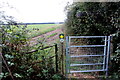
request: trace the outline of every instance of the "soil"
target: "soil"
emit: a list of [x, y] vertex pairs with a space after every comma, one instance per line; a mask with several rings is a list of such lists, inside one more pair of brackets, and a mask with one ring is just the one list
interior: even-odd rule
[[[41, 39], [43, 38], [43, 42], [45, 42], [49, 44], [51, 43], [55, 43], [56, 39], [59, 39], [59, 34], [63, 32], [62, 31], [61, 29], [56, 29], [56, 30], [43, 34], [39, 36], [35, 37], [30, 40], [30, 45], [32, 46], [36, 44], [37, 44], [38, 41], [36, 40]], [[48, 36], [54, 33], [58, 33], [56, 35], [49, 38], [45, 38]]]
[[90, 79], [91, 80], [91, 79], [96, 80], [100, 80], [96, 77], [99, 75], [95, 76], [91, 75], [92, 74], [79, 73], [74, 73], [68, 76], [72, 79], [70, 80], [74, 79], [83, 80], [89, 79], [88, 80]]

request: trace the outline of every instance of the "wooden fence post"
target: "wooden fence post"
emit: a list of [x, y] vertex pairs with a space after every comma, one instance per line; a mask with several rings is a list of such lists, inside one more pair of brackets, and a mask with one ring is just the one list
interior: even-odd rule
[[[2, 27], [1, 29], [2, 26], [0, 24], [0, 53], [2, 53]], [[0, 73], [2, 73], [2, 57], [0, 55]], [[1, 77], [0, 79], [1, 80]]]
[[56, 70], [56, 74], [58, 71], [58, 53], [57, 55], [58, 48], [56, 43], [55, 46], [55, 60]]
[[63, 43], [61, 43], [61, 47], [62, 57], [62, 73], [64, 76], [64, 58], [63, 47]]
[[63, 46], [64, 48], [63, 44], [64, 40], [64, 34], [59, 34], [60, 41], [61, 47], [61, 71], [64, 76], [64, 51]]

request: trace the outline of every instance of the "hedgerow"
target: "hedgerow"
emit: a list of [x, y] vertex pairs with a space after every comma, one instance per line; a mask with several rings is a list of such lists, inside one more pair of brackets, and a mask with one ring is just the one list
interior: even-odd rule
[[[53, 53], [54, 49], [54, 48], [44, 50], [45, 45], [44, 45], [42, 41], [39, 41], [39, 47], [37, 44], [37, 47], [33, 46], [34, 47], [30, 46], [27, 33], [29, 32], [26, 28], [28, 27], [26, 26], [21, 26], [16, 24], [18, 23], [9, 23], [6, 25], [1, 25], [0, 28], [2, 30], [1, 34], [3, 35], [1, 37], [2, 41], [1, 46], [2, 50], [1, 54], [3, 62], [2, 63], [2, 73], [0, 75], [1, 80], [51, 80], [49, 79], [54, 80], [58, 78], [58, 79], [62, 79], [62, 75], [57, 72], [56, 71], [55, 61], [54, 57], [50, 57], [56, 55]], [[40, 50], [41, 49], [43, 50]], [[36, 51], [33, 51], [34, 50]]]
[[[112, 35], [113, 37], [112, 43], [113, 45], [113, 53], [114, 57], [111, 59], [112, 63], [111, 64], [112, 68], [109, 69], [114, 73], [118, 73], [117, 74], [115, 75], [120, 77], [119, 74], [118, 74], [120, 70], [120, 64], [119, 66], [120, 58], [119, 52], [120, 38], [120, 23], [119, 25], [120, 19], [120, 2], [111, 2], [107, 3], [97, 2], [88, 2], [84, 3], [80, 2], [82, 3], [73, 3], [72, 5], [68, 5], [66, 8], [67, 16], [67, 18], [65, 22], [65, 32], [68, 36], [72, 35], [77, 36], [75, 35], [82, 36], [108, 36]], [[95, 42], [99, 43], [98, 41]], [[89, 42], [92, 43], [92, 41]]]

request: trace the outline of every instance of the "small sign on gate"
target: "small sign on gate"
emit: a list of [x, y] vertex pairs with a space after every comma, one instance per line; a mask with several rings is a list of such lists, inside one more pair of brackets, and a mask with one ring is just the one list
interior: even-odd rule
[[59, 34], [60, 42], [64, 42], [64, 34]]

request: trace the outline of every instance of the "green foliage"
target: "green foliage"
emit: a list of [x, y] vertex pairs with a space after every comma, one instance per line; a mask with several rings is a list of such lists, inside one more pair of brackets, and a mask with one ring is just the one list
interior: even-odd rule
[[[15, 79], [19, 80], [23, 79], [21, 80], [37, 80], [41, 79], [42, 80], [42, 79], [47, 80], [52, 79], [52, 77], [55, 73], [55, 72], [54, 68], [55, 69], [53, 64], [53, 60], [48, 58], [44, 55], [45, 56], [41, 56], [43, 55], [42, 53], [44, 52], [39, 51], [37, 52], [36, 52], [32, 54], [25, 54], [15, 53], [17, 54], [13, 57], [15, 58], [10, 58], [9, 63], [8, 62], [9, 67], [11, 70]], [[3, 80], [8, 78], [9, 76], [9, 74], [5, 75], [7, 73], [8, 73], [6, 69], [7, 68], [3, 69], [3, 74], [4, 74], [3, 78], [4, 76]], [[7, 58], [8, 60], [8, 57]]]
[[[120, 2], [99, 3], [97, 2], [91, 3], [93, 2], [87, 2], [85, 3], [73, 3], [73, 4], [66, 7], [67, 14], [67, 18], [65, 24], [66, 30], [65, 28], [66, 34], [67, 35], [72, 35], [77, 36], [75, 35], [84, 36], [108, 36], [112, 34], [113, 36], [112, 45], [113, 43], [113, 50], [114, 56], [111, 61], [112, 62], [111, 65], [110, 71], [113, 72], [114, 76], [116, 77], [120, 77], [119, 75], [120, 71], [120, 45], [120, 27]], [[92, 41], [88, 40], [90, 43], [94, 41]], [[97, 43], [100, 43], [98, 39]]]
[[[55, 67], [54, 58], [49, 58], [54, 55], [53, 52], [53, 48], [42, 50], [38, 50], [44, 48], [44, 45], [40, 42], [38, 47], [30, 47], [29, 44], [27, 36], [28, 32], [28, 31], [26, 26], [10, 25], [2, 25], [0, 27], [2, 30], [2, 52], [5, 59], [12, 74], [15, 79], [16, 80], [48, 80], [54, 80], [55, 77], [56, 79], [55, 73], [56, 75]], [[2, 74], [1, 72], [0, 76], [2, 79], [3, 80], [10, 80], [11, 78], [11, 76], [9, 74], [8, 69], [7, 69], [5, 64], [3, 62], [2, 70]], [[32, 50], [37, 50], [36, 52], [28, 53], [26, 53]], [[60, 78], [59, 75], [56, 77]]]
[[114, 41], [116, 42], [113, 42], [117, 44], [113, 46], [117, 46], [115, 53], [116, 53], [111, 59], [111, 64], [112, 62], [110, 70], [111, 71], [114, 73], [109, 73], [113, 75], [112, 77], [115, 78], [120, 78], [120, 39], [119, 41], [120, 37], [120, 31], [119, 31], [115, 34], [114, 39]]
[[66, 80], [66, 79], [63, 75], [59, 74], [54, 74], [56, 75], [52, 76], [53, 80]]
[[27, 40], [26, 36], [27, 30], [26, 32], [25, 26], [23, 27], [12, 25], [3, 25], [2, 27], [1, 25], [2, 33], [2, 40], [3, 52], [7, 53], [6, 52], [7, 50], [10, 51], [19, 51], [21, 46], [25, 44], [26, 44]]
[[66, 28], [67, 35], [83, 35], [81, 36], [88, 35], [95, 35], [99, 36], [108, 35], [115, 33], [118, 28], [118, 24], [119, 10], [119, 6], [120, 4], [118, 3], [75, 3], [72, 5], [68, 6], [67, 13], [68, 13], [67, 15], [67, 19], [65, 23], [66, 25], [67, 30]]

